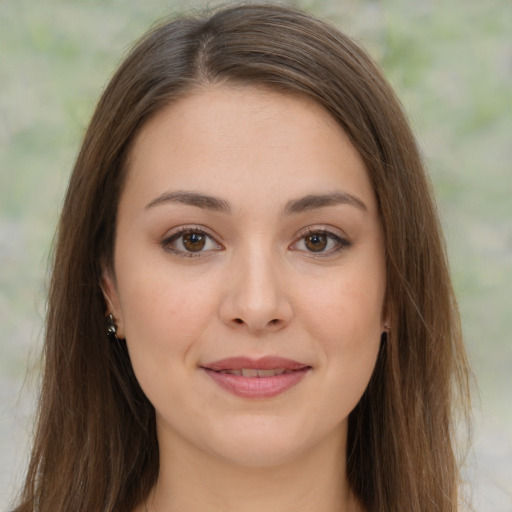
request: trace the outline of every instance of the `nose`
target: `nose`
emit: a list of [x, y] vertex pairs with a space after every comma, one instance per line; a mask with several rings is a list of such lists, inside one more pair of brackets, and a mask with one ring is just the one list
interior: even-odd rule
[[265, 254], [263, 250], [252, 250], [231, 261], [227, 274], [225, 291], [220, 306], [220, 316], [223, 322], [232, 328], [243, 329], [258, 335], [279, 331], [288, 325], [293, 316], [293, 309], [290, 300], [289, 289], [284, 282], [283, 274], [277, 255]]

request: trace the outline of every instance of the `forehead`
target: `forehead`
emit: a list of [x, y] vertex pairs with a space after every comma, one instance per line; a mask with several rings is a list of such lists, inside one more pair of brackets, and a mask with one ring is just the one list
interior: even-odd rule
[[128, 173], [125, 194], [135, 189], [148, 200], [168, 189], [189, 189], [222, 197], [227, 194], [252, 203], [259, 197], [279, 199], [309, 193], [324, 193], [330, 189], [341, 189], [360, 197], [372, 209], [375, 205], [374, 193], [362, 160], [342, 129], [322, 107], [304, 97], [248, 87], [230, 87], [222, 86], [196, 91], [161, 110], [143, 128], [135, 139], [128, 161]]

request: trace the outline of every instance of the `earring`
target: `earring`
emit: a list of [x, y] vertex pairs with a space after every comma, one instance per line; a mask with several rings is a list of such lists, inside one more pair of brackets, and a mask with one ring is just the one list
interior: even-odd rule
[[112, 314], [107, 315], [107, 331], [106, 333], [108, 338], [112, 341], [118, 341], [117, 334], [117, 326], [116, 326], [114, 318]]

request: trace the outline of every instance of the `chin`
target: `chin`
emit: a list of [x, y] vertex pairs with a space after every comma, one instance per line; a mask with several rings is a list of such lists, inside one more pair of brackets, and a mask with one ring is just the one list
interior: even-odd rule
[[230, 443], [230, 446], [226, 446], [222, 453], [218, 454], [228, 463], [239, 467], [252, 468], [265, 468], [283, 466], [296, 460], [302, 452], [302, 446], [295, 444], [294, 445], [271, 442], [267, 440], [259, 440], [258, 442], [252, 441], [242, 441], [234, 443]]
[[[250, 468], [280, 466], [295, 462], [302, 457], [306, 457], [308, 452], [326, 438], [326, 432], [318, 430], [311, 429], [311, 423], [304, 421], [287, 421], [283, 417], [271, 419], [267, 418], [250, 418], [239, 419], [230, 429], [222, 429], [221, 436], [215, 444], [210, 446], [210, 451], [214, 452], [228, 462], [235, 465]], [[332, 432], [344, 440], [344, 429], [337, 428]]]

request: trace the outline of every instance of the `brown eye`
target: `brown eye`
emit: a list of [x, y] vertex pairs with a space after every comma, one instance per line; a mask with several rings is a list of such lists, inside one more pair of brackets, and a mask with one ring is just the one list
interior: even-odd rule
[[320, 257], [321, 256], [332, 256], [352, 246], [352, 242], [330, 231], [323, 229], [316, 230], [310, 229], [295, 242], [290, 247], [291, 249]]
[[216, 242], [214, 238], [200, 229], [194, 229], [183, 228], [161, 241], [161, 246], [167, 251], [183, 257], [202, 256], [221, 250], [222, 246]]
[[195, 252], [203, 250], [206, 244], [206, 238], [205, 234], [197, 232], [189, 232], [191, 233], [184, 234], [182, 238], [182, 242], [183, 246], [186, 250], [191, 252]]
[[325, 234], [317, 233], [313, 233], [306, 236], [305, 239], [305, 245], [308, 250], [314, 252], [321, 252], [325, 250], [328, 244], [328, 238]]

